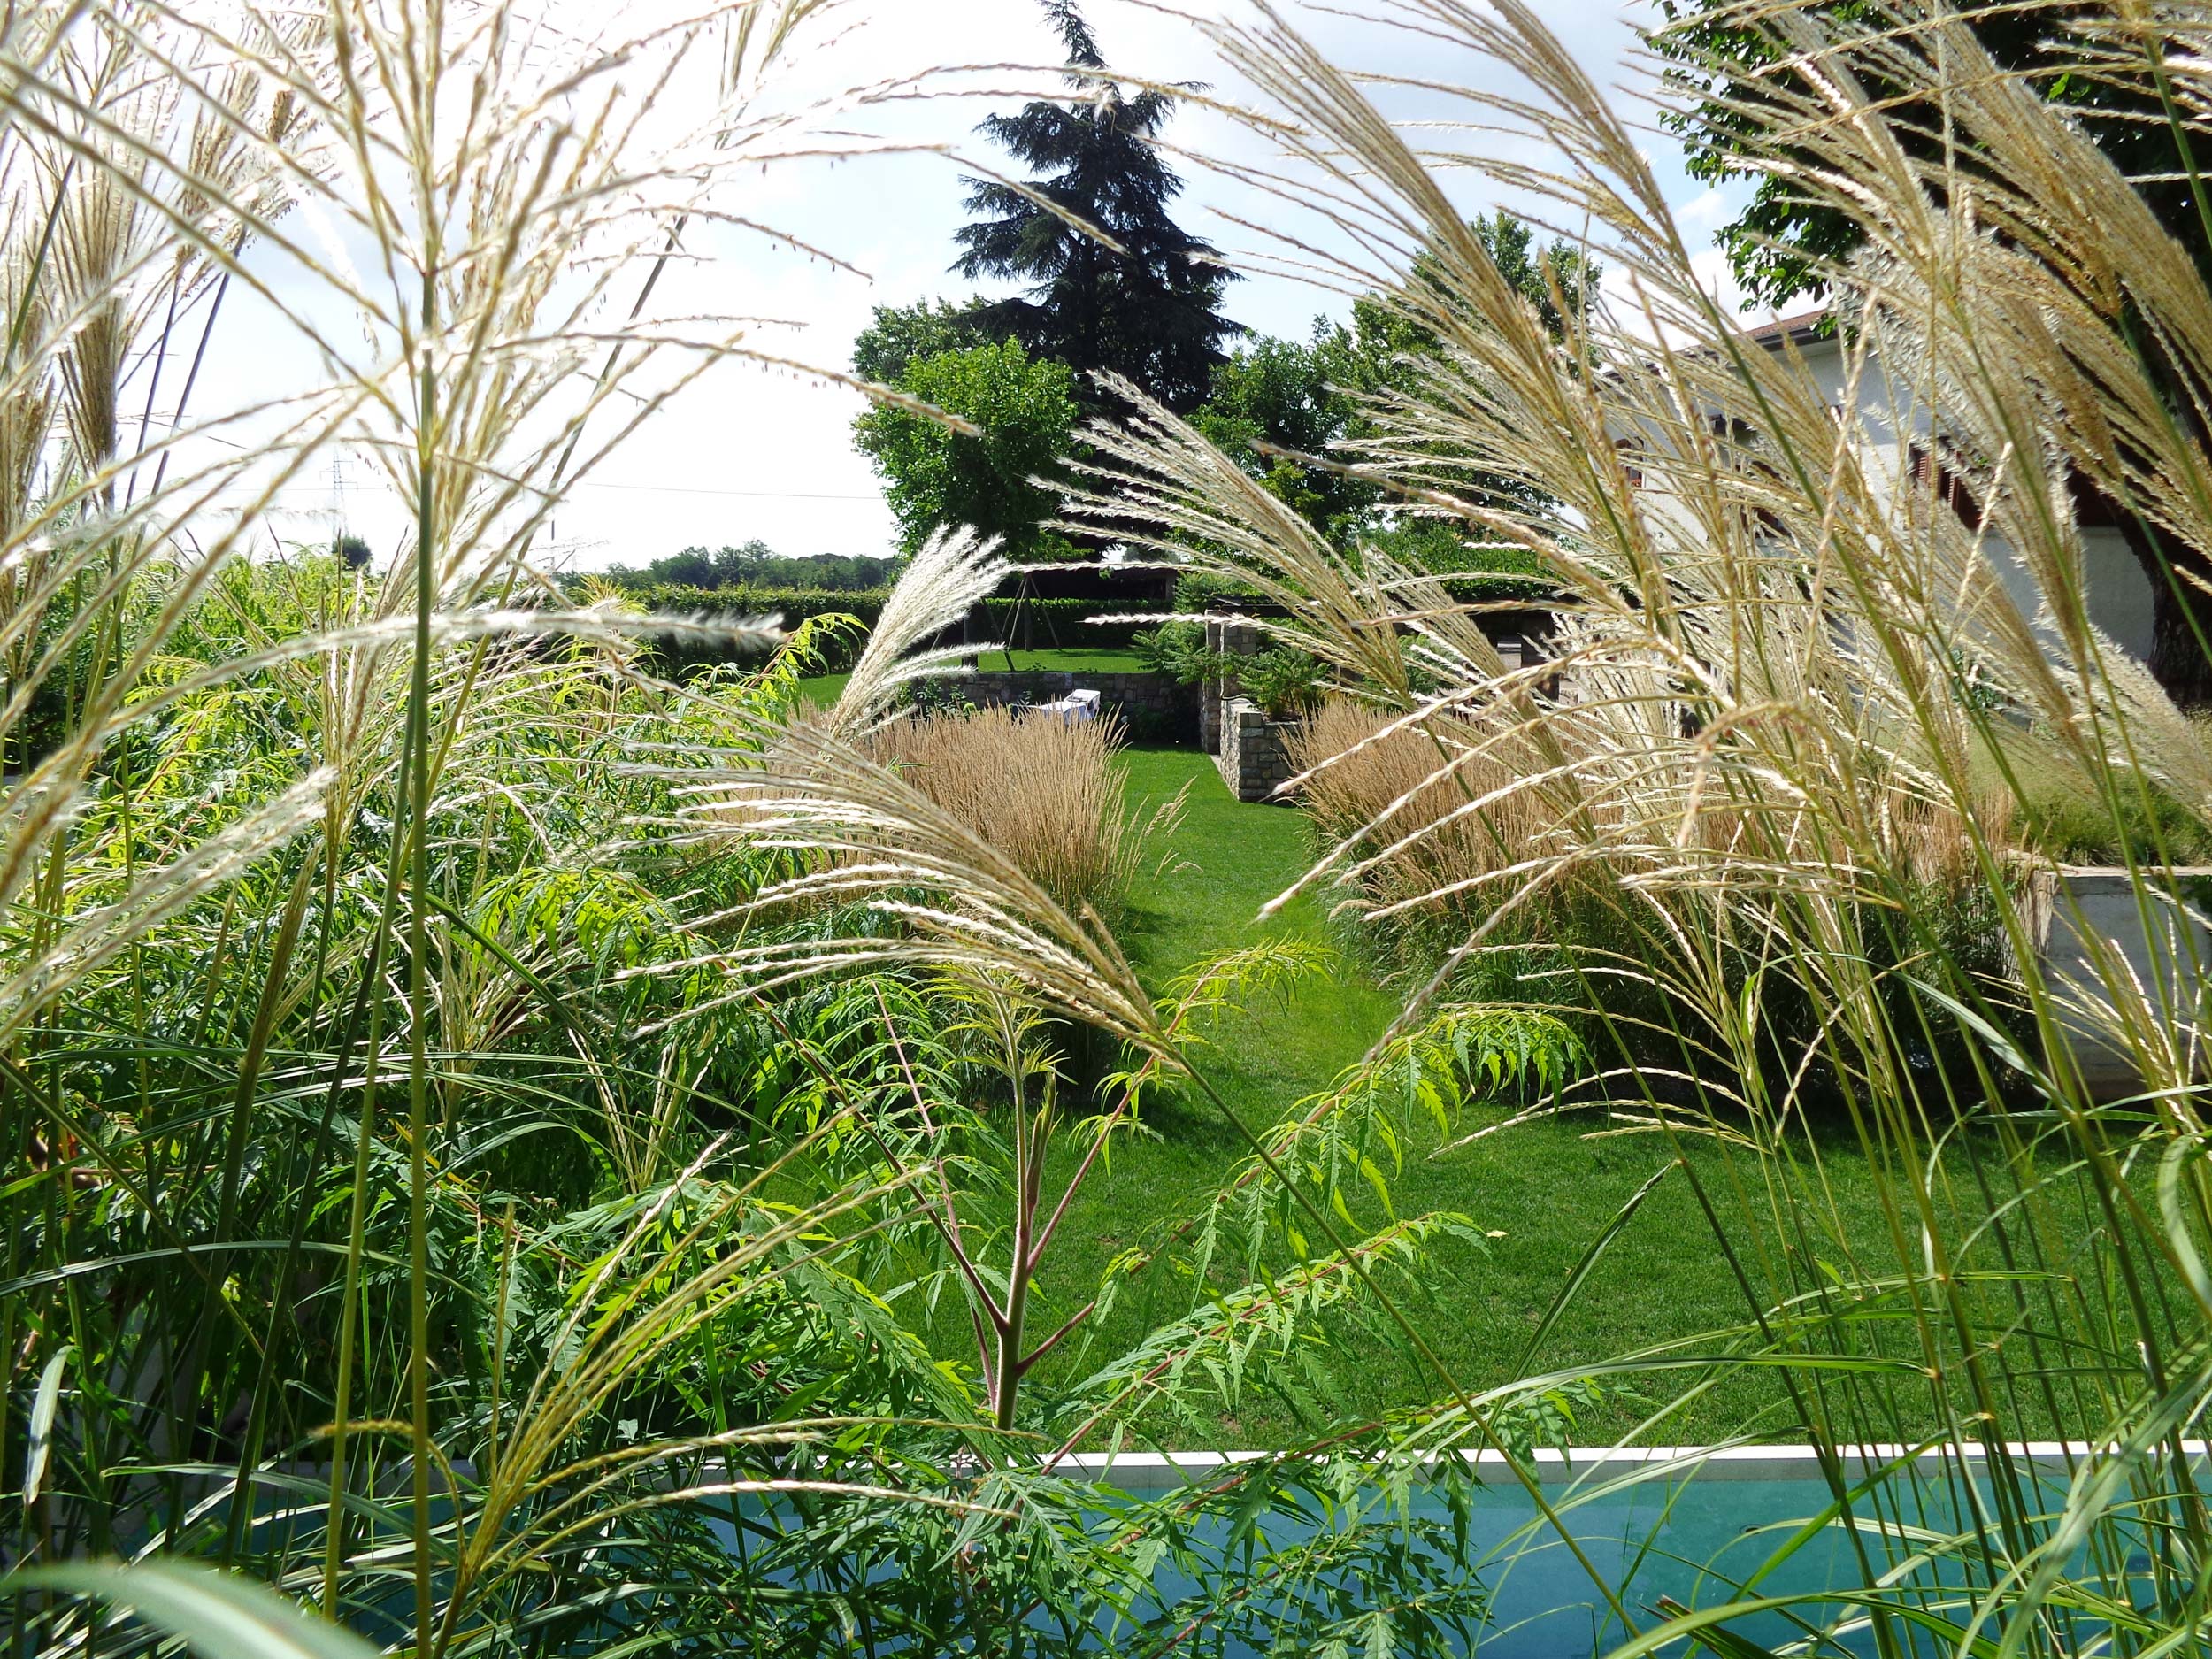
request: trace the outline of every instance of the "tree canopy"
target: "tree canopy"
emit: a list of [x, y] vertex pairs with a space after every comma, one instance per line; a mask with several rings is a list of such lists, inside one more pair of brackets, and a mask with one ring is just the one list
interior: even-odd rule
[[726, 545], [711, 551], [703, 547], [690, 547], [639, 567], [615, 565], [607, 571], [608, 580], [628, 588], [674, 583], [710, 589], [740, 587], [857, 591], [880, 587], [891, 579], [898, 561], [889, 557], [825, 554], [798, 557], [780, 555], [757, 537], [737, 546]]
[[1063, 363], [1032, 358], [1018, 342], [1007, 341], [914, 357], [895, 381], [900, 389], [976, 425], [981, 436], [961, 435], [925, 417], [888, 406], [870, 409], [856, 422], [856, 442], [886, 480], [887, 501], [900, 526], [902, 548], [910, 554], [940, 528], [961, 525], [1002, 538], [1011, 557], [1034, 554], [1043, 534], [1039, 526], [1058, 504], [1056, 492], [1033, 481], [1052, 472], [1071, 442], [1078, 412], [1070, 368]]
[[[1108, 74], [1098, 43], [1072, 0], [1044, 0], [1045, 9], [1065, 44], [1072, 96], [1066, 103], [1035, 99], [1013, 114], [990, 117], [979, 127], [1032, 173], [1025, 188], [971, 177], [965, 208], [978, 218], [956, 234], [964, 251], [953, 268], [966, 278], [1017, 279], [1030, 284], [1024, 295], [983, 303], [969, 313], [986, 336], [1018, 340], [1031, 356], [1063, 362], [1079, 373], [1078, 394], [1087, 408], [1100, 407], [1100, 397], [1081, 377], [1097, 370], [1119, 373], [1179, 413], [1204, 400], [1225, 342], [1240, 330], [1218, 308], [1230, 273], [1209, 261], [1216, 250], [1174, 223], [1169, 209], [1184, 187], [1151, 142], [1173, 112], [1174, 98], [1158, 88], [1125, 96]], [[1077, 219], [1112, 238], [1118, 252], [1071, 222]]]
[[1356, 405], [1345, 388], [1356, 380], [1356, 347], [1349, 332], [1319, 319], [1307, 342], [1262, 336], [1241, 347], [1214, 370], [1208, 400], [1190, 418], [1194, 427], [1326, 534], [1343, 535], [1376, 505], [1377, 488], [1331, 469], [1308, 465], [1288, 455], [1266, 453], [1262, 447], [1323, 457], [1356, 422]]
[[[1682, 142], [1692, 176], [1716, 182], [1755, 175], [1759, 181], [1749, 206], [1719, 233], [1736, 274], [1752, 298], [1777, 306], [1827, 291], [1824, 272], [1857, 249], [1862, 233], [1842, 212], [1811, 200], [1760, 164], [1759, 124], [1748, 113], [1806, 91], [1805, 80], [1783, 65], [1783, 49], [1744, 0], [1659, 0], [1666, 25], [1653, 36], [1686, 100], [1665, 122]], [[2020, 73], [2044, 98], [2065, 105], [2078, 126], [2134, 183], [2165, 226], [2212, 272], [2212, 239], [2193, 196], [2192, 164], [2155, 93], [2116, 77], [2084, 73], [2078, 35], [2070, 37], [2069, 25], [2107, 13], [2102, 6], [2060, 4], [1975, 11], [1963, 19], [2000, 70]], [[1892, 88], [1890, 114], [1902, 140], [1930, 159], [1947, 153], [1939, 109]], [[1809, 9], [1833, 24], [1886, 27], [1886, 10], [1863, 0], [1833, 0]], [[1976, 159], [1969, 154], [1952, 160], [1970, 169]]]
[[1000, 338], [979, 317], [985, 302], [973, 298], [957, 306], [940, 297], [903, 306], [875, 306], [870, 323], [855, 337], [852, 361], [856, 374], [886, 384], [896, 384], [910, 362], [919, 357], [976, 347]]
[[[1263, 336], [1240, 347], [1214, 371], [1207, 400], [1189, 419], [1202, 434], [1240, 462], [1248, 472], [1333, 538], [1390, 536], [1394, 548], [1421, 564], [1463, 569], [1457, 538], [1434, 525], [1419, 530], [1385, 523], [1388, 509], [1377, 486], [1331, 466], [1308, 465], [1280, 450], [1344, 462], [1357, 456], [1329, 452], [1372, 434], [1366, 400], [1417, 395], [1421, 361], [1440, 350], [1437, 340], [1383, 295], [1371, 294], [1355, 301], [1349, 326], [1317, 318], [1305, 342]], [[1471, 228], [1517, 291], [1532, 305], [1556, 336], [1564, 334], [1565, 314], [1584, 305], [1600, 274], [1596, 265], [1564, 242], [1539, 245], [1529, 225], [1502, 211], [1471, 220]], [[1470, 472], [1451, 480], [1461, 489], [1480, 495], [1498, 494], [1498, 482]], [[1417, 260], [1408, 280], [1414, 284], [1436, 281], [1435, 263], [1425, 257]]]

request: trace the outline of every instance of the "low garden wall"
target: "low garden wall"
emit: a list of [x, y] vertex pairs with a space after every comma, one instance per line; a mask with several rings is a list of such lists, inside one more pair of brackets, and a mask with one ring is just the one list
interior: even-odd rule
[[1102, 709], [1118, 712], [1132, 740], [1151, 742], [1190, 741], [1198, 727], [1198, 688], [1182, 685], [1166, 675], [1151, 672], [1100, 672], [1048, 670], [1023, 670], [996, 672], [979, 671], [949, 678], [940, 683], [946, 693], [981, 706], [1044, 703], [1055, 701], [1079, 688], [1098, 690]]

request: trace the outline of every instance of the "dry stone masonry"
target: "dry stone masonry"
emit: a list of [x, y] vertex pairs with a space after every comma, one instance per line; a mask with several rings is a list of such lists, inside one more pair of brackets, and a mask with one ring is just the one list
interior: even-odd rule
[[1141, 741], [1172, 737], [1187, 741], [1197, 717], [1198, 688], [1182, 686], [1166, 675], [1150, 672], [1108, 673], [1064, 671], [1030, 670], [1004, 672], [972, 672], [946, 681], [956, 695], [980, 706], [1041, 704], [1054, 702], [1077, 688], [1098, 690], [1102, 710], [1120, 713], [1127, 730]]
[[1279, 798], [1275, 792], [1294, 775], [1286, 737], [1294, 723], [1271, 721], [1251, 700], [1240, 696], [1224, 701], [1217, 716], [1221, 739], [1216, 764], [1232, 795], [1239, 800], [1249, 802]]

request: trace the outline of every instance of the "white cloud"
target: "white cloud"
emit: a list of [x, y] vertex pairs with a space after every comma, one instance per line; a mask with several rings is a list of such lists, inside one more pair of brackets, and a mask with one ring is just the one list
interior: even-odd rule
[[1683, 225], [1704, 227], [1716, 227], [1732, 214], [1737, 204], [1732, 194], [1717, 187], [1710, 187], [1675, 209], [1676, 217]]

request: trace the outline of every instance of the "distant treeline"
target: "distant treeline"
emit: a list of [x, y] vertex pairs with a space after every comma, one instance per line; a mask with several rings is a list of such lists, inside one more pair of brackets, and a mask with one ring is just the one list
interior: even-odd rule
[[898, 557], [844, 555], [782, 556], [756, 538], [738, 547], [725, 546], [713, 551], [695, 546], [636, 568], [617, 564], [604, 572], [607, 580], [631, 590], [668, 586], [711, 590], [732, 588], [777, 589], [842, 593], [868, 593], [888, 586], [901, 561]]

